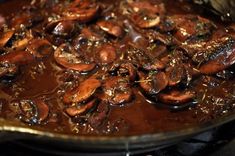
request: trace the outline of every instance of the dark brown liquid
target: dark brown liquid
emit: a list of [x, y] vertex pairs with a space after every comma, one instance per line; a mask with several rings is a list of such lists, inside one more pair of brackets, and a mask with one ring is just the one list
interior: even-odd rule
[[[31, 126], [32, 128], [49, 131], [64, 133], [68, 133], [90, 135], [130, 135], [151, 133], [160, 132], [172, 131], [185, 128], [190, 127], [216, 119], [233, 112], [234, 107], [235, 81], [234, 76], [228, 80], [206, 76], [199, 78], [193, 85], [193, 89], [197, 91], [197, 98], [201, 100], [198, 104], [189, 109], [177, 111], [172, 111], [166, 108], [162, 108], [156, 104], [152, 104], [146, 101], [138, 88], [134, 88], [135, 98], [131, 103], [128, 103], [121, 106], [112, 106], [108, 116], [108, 120], [104, 126], [98, 129], [94, 129], [87, 124], [80, 125], [72, 122], [69, 116], [64, 111], [62, 99], [66, 86], [63, 81], [65, 69], [57, 64], [52, 55], [51, 57], [35, 61], [32, 64], [21, 66], [20, 73], [12, 83], [0, 85], [0, 102], [2, 108], [0, 112], [0, 117], [10, 120], [15, 120], [15, 122], [20, 122], [17, 118], [15, 113], [9, 108], [14, 102], [25, 99], [43, 98], [49, 106], [50, 110], [50, 116], [48, 120], [45, 124]], [[173, 1], [166, 1], [166, 7], [169, 15], [174, 14], [179, 14], [190, 13], [197, 14], [191, 5], [183, 2], [178, 2], [171, 0]], [[10, 0], [0, 4], [0, 13], [5, 16], [20, 9], [20, 8], [29, 1]], [[81, 81], [88, 76], [79, 75], [79, 81]], [[213, 79], [209, 83], [205, 82], [207, 78]], [[101, 69], [98, 69], [98, 73], [102, 73]]]

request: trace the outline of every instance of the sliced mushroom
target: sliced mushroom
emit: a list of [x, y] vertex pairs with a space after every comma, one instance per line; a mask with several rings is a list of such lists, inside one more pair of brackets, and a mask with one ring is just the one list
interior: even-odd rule
[[185, 70], [183, 65], [173, 65], [175, 66], [171, 66], [166, 69], [166, 74], [169, 80], [168, 86], [169, 85], [170, 86], [174, 86], [180, 83], [183, 79], [185, 75], [183, 74], [185, 74]]
[[129, 4], [132, 8], [134, 12], [133, 14], [132, 12], [132, 20], [138, 27], [143, 28], [151, 28], [159, 25], [160, 23], [160, 15], [161, 17], [164, 13], [165, 15], [165, 8], [163, 3], [158, 5], [151, 4], [150, 2], [144, 1], [142, 2], [129, 2]]
[[46, 31], [54, 35], [59, 36], [63, 36], [68, 37], [66, 36], [71, 36], [74, 31], [75, 33], [76, 26], [76, 22], [72, 20], [60, 20], [56, 21], [53, 21], [49, 23], [46, 27]]
[[103, 37], [99, 34], [96, 32], [95, 32], [92, 30], [88, 28], [84, 28], [81, 30], [81, 34], [83, 38], [84, 37], [89, 40], [92, 41], [99, 41], [103, 39]]
[[166, 88], [169, 82], [169, 80], [167, 76], [164, 72], [159, 72], [155, 75], [156, 81], [155, 83], [154, 81], [155, 92], [157, 92], [158, 93]]
[[176, 24], [176, 28], [177, 30], [175, 35], [177, 39], [183, 42], [187, 40], [199, 40], [208, 38], [208, 36], [210, 36], [212, 32], [215, 28], [215, 26], [212, 21], [210, 21], [207, 19], [203, 18], [199, 16], [191, 15], [175, 15], [170, 17], [170, 19]]
[[95, 112], [89, 117], [88, 122], [93, 128], [97, 128], [101, 126], [104, 122], [105, 120], [108, 116], [109, 111], [110, 111], [108, 103], [104, 102], [102, 102], [98, 105], [97, 112]]
[[232, 49], [228, 50], [225, 51], [225, 52], [214, 59], [209, 61], [204, 64], [200, 66], [199, 71], [204, 74], [214, 74], [219, 72], [227, 68], [235, 63], [235, 44], [234, 44]]
[[173, 32], [176, 28], [175, 22], [172, 20], [167, 16], [166, 15], [162, 21], [161, 19], [161, 24], [160, 22], [159, 28], [161, 32]]
[[133, 95], [129, 92], [131, 91], [126, 91], [128, 92], [119, 93], [115, 94], [117, 95], [113, 97], [112, 100], [109, 100], [110, 103], [114, 105], [118, 105], [131, 101], [131, 100], [133, 97]]
[[143, 67], [145, 70], [153, 71], [154, 70], [163, 70], [166, 66], [167, 65], [160, 60], [156, 58], [153, 60], [153, 62], [145, 64]]
[[37, 124], [38, 122], [38, 118], [37, 120], [38, 115], [37, 108], [33, 101], [29, 100], [23, 100], [19, 102], [19, 107], [21, 112], [19, 112], [19, 119], [24, 122], [30, 124]]
[[124, 59], [121, 59], [128, 62], [132, 62], [133, 65], [137, 68], [143, 68], [143, 66], [147, 64], [149, 62], [151, 62], [151, 58], [149, 56], [146, 52], [147, 51], [142, 50], [142, 48], [140, 49], [134, 46], [130, 45], [126, 51], [123, 51], [126, 53], [122, 55], [124, 55]]
[[235, 40], [230, 37], [226, 36], [223, 37], [215, 40], [212, 40], [208, 42], [201, 42], [193, 44], [182, 45], [181, 48], [184, 49], [184, 50], [188, 56], [190, 56], [195, 63], [202, 64], [217, 57], [219, 55], [223, 55], [223, 53], [226, 53], [230, 51], [231, 50]]
[[83, 114], [84, 113], [85, 113], [93, 108], [96, 104], [97, 100], [94, 99], [89, 102], [85, 104], [81, 104], [73, 106], [66, 108], [66, 110], [65, 110], [68, 115], [72, 117]]
[[97, 23], [97, 24], [101, 29], [109, 34], [114, 36], [117, 37], [121, 37], [124, 32], [121, 26], [118, 25], [118, 24], [111, 21], [100, 21], [98, 22]]
[[111, 75], [116, 75], [121, 76], [128, 77], [131, 82], [135, 80], [136, 76], [136, 70], [137, 70], [135, 66], [132, 63], [123, 61], [118, 61], [114, 63], [113, 63], [109, 70], [108, 70]]
[[160, 23], [160, 16], [146, 11], [146, 12], [137, 13], [132, 15], [132, 20], [138, 27], [143, 28], [150, 28], [158, 26]]
[[135, 12], [137, 12], [147, 10], [153, 13], [158, 14], [164, 14], [165, 12], [165, 7], [163, 3], [158, 5], [151, 4], [149, 1], [132, 1], [128, 3], [132, 8]]
[[41, 13], [34, 9], [27, 9], [29, 10], [25, 10], [24, 12], [17, 15], [12, 18], [11, 21], [10, 26], [16, 30], [18, 31], [22, 29], [23, 28], [28, 28], [33, 26], [43, 21], [43, 17], [44, 17]]
[[159, 93], [158, 96], [159, 101], [160, 101], [166, 104], [170, 104], [172, 105], [179, 104], [183, 104], [189, 102], [193, 100], [194, 97], [195, 99], [195, 92], [189, 91], [183, 91], [173, 90], [168, 93]]
[[0, 48], [4, 47], [7, 43], [13, 36], [15, 32], [14, 30], [11, 30], [1, 33], [0, 40]]
[[49, 115], [49, 107], [44, 101], [40, 99], [36, 99], [35, 101], [34, 99], [34, 102], [37, 108], [38, 112], [38, 122], [40, 123], [47, 119], [47, 118]]
[[11, 64], [7, 62], [0, 62], [0, 78], [5, 77], [10, 77], [14, 76], [17, 72], [18, 71], [18, 67], [14, 64]]
[[15, 36], [15, 40], [12, 40], [12, 44], [11, 48], [17, 51], [24, 50], [25, 50], [25, 49], [30, 41], [33, 37], [32, 33], [31, 31], [27, 31], [25, 32], [17, 33], [13, 36]]
[[148, 79], [147, 75], [146, 75], [142, 72], [138, 72], [139, 80], [139, 84], [142, 89], [148, 94], [154, 94], [154, 91], [152, 87], [151, 82], [153, 80], [149, 79]]
[[68, 6], [63, 14], [65, 19], [71, 20], [75, 20], [83, 23], [91, 21], [97, 14], [99, 10], [99, 5], [90, 1], [75, 0]]
[[152, 95], [158, 94], [158, 93], [166, 88], [168, 84], [168, 78], [164, 72], [150, 73], [148, 74], [150, 75], [146, 75], [142, 72], [138, 72], [138, 74], [140, 78], [139, 83], [140, 87], [144, 90], [145, 94]]
[[34, 60], [34, 56], [28, 52], [26, 51], [13, 51], [8, 53], [4, 55], [1, 55], [0, 58], [0, 62], [8, 62], [12, 64], [26, 64], [32, 62]]
[[27, 45], [27, 50], [36, 57], [39, 58], [43, 57], [48, 56], [53, 53], [54, 50], [50, 42], [45, 39], [34, 39], [30, 41], [28, 47]]
[[136, 69], [134, 65], [131, 63], [127, 62], [125, 63], [121, 63], [118, 73], [121, 75], [128, 75], [128, 76], [130, 80], [130, 81], [134, 81], [136, 77]]
[[170, 34], [164, 35], [166, 34], [160, 33], [157, 31], [153, 30], [149, 30], [147, 31], [145, 36], [151, 41], [153, 42], [154, 41], [160, 42], [163, 43], [163, 44], [168, 46], [179, 45], [181, 44], [175, 37]]
[[99, 88], [101, 86], [101, 82], [97, 79], [93, 78], [88, 78], [88, 79], [84, 81], [77, 87], [71, 90], [66, 91], [64, 96], [63, 99], [64, 103], [69, 104], [75, 103], [79, 103], [87, 100], [94, 94], [98, 87]]
[[19, 115], [19, 119], [28, 124], [39, 124], [45, 120], [48, 117], [49, 113], [49, 107], [41, 100], [34, 100], [36, 101], [28, 100], [21, 100], [19, 103], [19, 109], [20, 111], [18, 115]]
[[72, 47], [66, 44], [63, 44], [57, 48], [54, 53], [54, 57], [57, 63], [61, 65], [66, 68], [78, 71], [84, 73], [88, 72], [92, 70], [96, 67], [96, 65], [95, 63], [91, 63], [85, 62], [84, 61]]
[[103, 64], [107, 64], [111, 63], [116, 60], [117, 56], [115, 47], [111, 45], [107, 44], [103, 45], [102, 44], [101, 48], [98, 49], [98, 57], [101, 63]]
[[123, 104], [129, 102], [133, 99], [133, 93], [131, 89], [129, 84], [129, 80], [125, 78], [117, 76], [116, 77], [112, 77], [106, 80], [104, 85], [103, 88], [105, 93], [106, 101], [113, 105], [118, 105]]
[[18, 51], [25, 50], [25, 48], [29, 42], [33, 37], [32, 33], [30, 32], [32, 31], [25, 31], [15, 32], [15, 30], [9, 30], [2, 34], [2, 36], [0, 38], [0, 48], [7, 48], [7, 51], [11, 50]]
[[81, 30], [80, 35], [78, 35], [73, 41], [73, 45], [76, 50], [80, 50], [78, 49], [85, 45], [86, 46], [91, 46], [92, 44], [96, 44], [105, 40], [104, 35], [103, 36], [102, 32], [98, 31], [98, 28], [94, 27], [90, 28], [85, 27]]

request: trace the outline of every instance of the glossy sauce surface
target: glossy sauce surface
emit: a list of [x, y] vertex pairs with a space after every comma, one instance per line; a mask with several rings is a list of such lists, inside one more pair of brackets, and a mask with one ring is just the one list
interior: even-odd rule
[[[29, 63], [17, 64], [18, 69], [17, 73], [12, 77], [2, 77], [0, 85], [0, 117], [9, 120], [13, 120], [30, 126], [31, 128], [62, 133], [90, 135], [132, 135], [172, 131], [195, 126], [230, 114], [234, 112], [235, 96], [235, 90], [234, 67], [233, 63], [224, 69], [218, 72], [208, 74], [203, 71], [191, 79], [188, 86], [182, 81], [178, 83], [166, 86], [158, 94], [147, 93], [144, 87], [141, 88], [140, 84], [142, 81], [140, 73], [149, 74], [154, 74], [162, 72], [167, 73], [167, 69], [152, 70], [145, 69], [141, 59], [146, 65], [149, 60], [144, 60], [146, 55], [150, 58], [157, 58], [163, 60], [169, 55], [174, 61], [175, 50], [185, 44], [187, 45], [195, 43], [192, 41], [185, 41], [184, 36], [173, 36], [178, 40], [176, 45], [167, 45], [158, 40], [153, 42], [149, 39], [146, 39], [152, 31], [161, 32], [157, 25], [150, 28], [140, 28], [146, 26], [142, 23], [135, 23], [130, 15], [123, 13], [127, 2], [123, 1], [113, 3], [109, 1], [99, 1], [100, 8], [100, 16], [98, 15], [92, 20], [88, 22], [77, 22], [76, 29], [72, 34], [65, 37], [62, 35], [48, 35], [45, 24], [50, 17], [53, 11], [57, 13], [57, 9], [64, 8], [59, 4], [54, 4], [52, 0], [52, 4], [47, 4], [48, 6], [52, 5], [52, 10], [45, 8], [44, 21], [29, 28], [36, 34], [37, 38], [48, 40], [53, 46], [53, 52], [43, 57], [38, 57]], [[71, 64], [65, 64], [60, 60], [55, 60], [55, 51], [64, 43], [74, 46], [85, 28], [93, 29], [97, 35], [103, 38], [101, 42], [93, 43], [87, 43], [80, 40], [76, 52], [82, 54], [82, 58], [88, 62], [96, 62], [95, 68], [88, 72], [82, 72], [72, 69]], [[209, 17], [187, 2], [177, 2], [169, 0], [164, 2], [158, 1], [150, 2], [157, 5], [164, 4], [167, 16], [171, 16], [185, 14], [199, 14], [209, 19]], [[127, 79], [128, 86], [124, 86], [125, 91], [120, 93], [129, 93], [129, 86], [131, 89], [131, 100], [116, 103], [115, 99], [108, 99], [104, 93], [110, 84], [105, 84], [110, 79], [120, 78], [122, 82]], [[171, 102], [168, 104], [155, 99], [159, 99], [172, 90], [180, 90], [180, 93], [187, 91], [193, 92], [193, 97], [189, 99], [189, 106], [178, 110], [178, 108], [186, 103]], [[34, 100], [43, 102], [37, 110], [41, 119], [36, 116], [36, 121], [27, 119], [27, 113], [24, 114], [19, 108], [19, 102], [31, 103], [24, 100]], [[7, 24], [10, 25], [14, 15], [9, 15], [8, 8], [14, 6], [12, 10], [14, 12], [26, 5], [30, 1], [19, 1], [13, 0], [0, 5], [1, 14], [6, 17]], [[110, 70], [116, 62], [121, 61], [133, 63], [137, 75], [132, 80], [130, 72], [126, 75]], [[222, 36], [230, 37], [235, 32], [230, 32], [230, 24], [222, 24], [214, 19], [211, 19], [217, 26], [210, 36], [205, 42], [209, 42], [213, 35], [216, 40]], [[85, 99], [78, 102], [66, 102], [72, 99], [65, 100], [66, 93], [72, 96], [71, 90], [78, 87], [91, 92], [92, 95]], [[101, 28], [103, 25], [97, 28], [98, 20], [105, 20], [114, 19], [115, 25], [121, 25], [122, 33], [117, 33], [119, 30], [111, 32]], [[68, 109], [76, 105], [80, 109], [83, 104], [93, 100], [91, 99], [95, 99], [95, 106], [78, 115], [74, 116], [70, 114]], [[101, 85], [97, 84], [97, 88], [94, 88], [95, 81], [90, 81], [94, 84], [85, 85], [84, 89], [81, 87], [84, 81], [94, 77], [100, 81]], [[108, 44], [115, 48], [116, 52], [115, 57], [111, 52], [112, 48], [108, 50], [108, 54], [100, 52], [103, 46]], [[3, 56], [12, 52], [4, 49], [1, 55]], [[186, 60], [197, 67], [192, 61], [189, 55]], [[231, 53], [234, 53], [234, 43], [231, 41], [233, 45]], [[171, 32], [164, 33], [165, 37], [168, 34], [172, 36]], [[137, 21], [140, 16], [137, 11]], [[161, 48], [167, 49], [161, 53]], [[174, 75], [172, 81], [178, 76]], [[143, 83], [150, 80], [146, 78]], [[92, 86], [95, 91], [93, 95]], [[230, 58], [234, 59], [234, 55]]]

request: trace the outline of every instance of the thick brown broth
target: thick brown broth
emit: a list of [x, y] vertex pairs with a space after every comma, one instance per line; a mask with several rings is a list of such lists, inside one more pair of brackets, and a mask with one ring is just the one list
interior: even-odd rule
[[[76, 37], [82, 33], [82, 28], [87, 27], [97, 29], [96, 24], [97, 20], [92, 20], [85, 24], [78, 24], [78, 29], [72, 37], [65, 37], [46, 36], [45, 23], [40, 23], [30, 29], [36, 32], [36, 36], [40, 38], [46, 39], [53, 44], [53, 53], [41, 58], [37, 58], [29, 63], [24, 63], [19, 65], [19, 70], [11, 81], [7, 78], [2, 78], [0, 85], [0, 117], [5, 119], [23, 123], [30, 126], [31, 128], [62, 133], [90, 135], [131, 135], [173, 131], [195, 126], [230, 114], [234, 112], [235, 92], [234, 65], [231, 65], [225, 69], [212, 74], [198, 74], [190, 82], [189, 86], [182, 86], [181, 81], [178, 85], [169, 86], [157, 93], [154, 97], [175, 89], [179, 90], [190, 89], [195, 95], [188, 101], [197, 103], [183, 109], [177, 110], [165, 108], [173, 104], [161, 104], [164, 102], [147, 102], [145, 97], [149, 97], [153, 95], [147, 95], [139, 85], [141, 81], [138, 76], [130, 80], [132, 92], [132, 99], [120, 104], [108, 104], [113, 102], [101, 102], [105, 96], [102, 89], [97, 89], [94, 96], [92, 94], [88, 101], [94, 97], [98, 99], [97, 106], [90, 110], [81, 114], [72, 117], [66, 113], [66, 109], [72, 104], [66, 104], [64, 97], [66, 92], [72, 88], [74, 88], [89, 78], [94, 77], [102, 81], [102, 87], [107, 80], [106, 75], [110, 74], [111, 79], [116, 79], [107, 70], [113, 65], [112, 63], [102, 64], [96, 54], [103, 41], [96, 46], [91, 46], [88, 44], [81, 44], [79, 48], [79, 52], [84, 54], [83, 58], [92, 62], [98, 62], [94, 70], [86, 74], [69, 69], [59, 63], [54, 57], [54, 52], [57, 47], [63, 43], [68, 42], [72, 44]], [[138, 38], [138, 34], [128, 34], [126, 29], [130, 29], [130, 25], [125, 27], [124, 33], [121, 37], [113, 35], [107, 35], [105, 31], [98, 29], [98, 35], [105, 36], [105, 43], [110, 41], [110, 45], [114, 45], [118, 59], [123, 58], [134, 64], [135, 59], [129, 59], [132, 55], [126, 54], [129, 48], [131, 52], [136, 49], [148, 54], [152, 57], [156, 56], [160, 59], [168, 55], [173, 55], [171, 49], [177, 49], [173, 46], [166, 46], [167, 51], [160, 54], [160, 45], [165, 46], [163, 43], [156, 41], [149, 46], [150, 40], [144, 40], [141, 35], [148, 33], [149, 30], [160, 31], [155, 26], [147, 29], [136, 26], [130, 19], [129, 22], [140, 35], [137, 43], [132, 47], [132, 37]], [[19, 102], [23, 100], [34, 100], [39, 99], [45, 103], [49, 109], [49, 114], [41, 122], [34, 121], [34, 117], [29, 123], [19, 111]], [[206, 17], [201, 10], [186, 2], [182, 2], [169, 0], [164, 2], [167, 16], [172, 16], [176, 14], [199, 14]], [[119, 6], [124, 5], [124, 1], [117, 1], [113, 7], [110, 1], [100, 1], [102, 16], [107, 15], [107, 20], [112, 18], [112, 11], [117, 15], [119, 24], [125, 22], [128, 15], [121, 15]], [[28, 3], [28, 0], [22, 1], [12, 0], [5, 3], [0, 4], [0, 13], [6, 17], [7, 23], [11, 21], [15, 15], [10, 15], [9, 8], [14, 13]], [[222, 32], [214, 30], [212, 34], [217, 38], [224, 35], [230, 36], [230, 31], [225, 31], [225, 26], [221, 26], [221, 22], [211, 19]], [[102, 122], [96, 118], [90, 121], [94, 113], [99, 113], [106, 110], [107, 105], [109, 110], [102, 119]], [[139, 72], [148, 73], [152, 72], [137, 66]], [[57, 9], [52, 9], [45, 14], [45, 18]], [[39, 36], [36, 31], [43, 31]], [[110, 54], [107, 61], [114, 56]], [[160, 1], [152, 1], [158, 5]], [[87, 99], [80, 102], [85, 104]], [[190, 40], [184, 43], [191, 44]], [[192, 60], [187, 60], [194, 65]], [[232, 54], [235, 51], [233, 46]], [[78, 105], [76, 102], [71, 105]], [[103, 17], [96, 16], [98, 19]], [[3, 51], [2, 56], [6, 55]], [[165, 72], [165, 68], [161, 70]], [[38, 120], [37, 115], [35, 121]], [[206, 42], [210, 40], [211, 36]], [[127, 77], [120, 74], [123, 77]]]

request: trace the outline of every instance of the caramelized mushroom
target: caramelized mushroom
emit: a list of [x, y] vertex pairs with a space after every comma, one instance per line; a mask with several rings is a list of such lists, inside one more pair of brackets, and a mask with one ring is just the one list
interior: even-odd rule
[[[118, 1], [100, 0], [32, 0], [31, 5], [26, 5], [11, 15], [11, 5], [7, 17], [0, 17], [0, 119], [12, 120], [16, 118], [33, 128], [71, 134], [94, 135], [113, 135], [118, 136], [157, 132], [164, 130], [170, 131], [187, 126], [191, 126], [206, 118], [213, 119], [234, 112], [235, 78], [235, 23], [219, 23], [214, 19], [218, 27], [211, 21], [196, 14], [197, 9], [192, 8], [188, 2], [178, 2], [159, 0], [124, 0]], [[197, 108], [187, 108], [198, 102]], [[170, 122], [165, 126], [161, 127], [163, 122]], [[182, 110], [180, 109], [189, 109], [181, 112], [171, 112]], [[170, 6], [165, 10], [165, 5]]]
[[53, 21], [49, 23], [46, 27], [46, 31], [54, 35], [59, 36], [64, 36], [66, 37], [72, 35], [73, 32], [75, 32], [76, 26], [76, 22], [71, 20], [59, 20], [57, 21]]
[[33, 101], [29, 100], [23, 100], [19, 102], [19, 107], [21, 112], [19, 112], [19, 119], [24, 122], [30, 124], [35, 124], [39, 121], [38, 120], [37, 118], [38, 114], [36, 106]]
[[18, 68], [15, 64], [11, 64], [7, 62], [0, 62], [0, 78], [5, 77], [9, 77], [10, 75], [10, 77], [15, 75], [17, 73], [18, 69]]
[[141, 12], [141, 14], [137, 13], [139, 14], [133, 14], [132, 16], [132, 20], [138, 27], [143, 28], [150, 28], [158, 26], [160, 23], [160, 17], [157, 15], [152, 13], [146, 12]]
[[28, 46], [27, 49], [28, 51], [36, 57], [39, 58], [43, 57], [48, 56], [53, 53], [54, 50], [53, 49], [52, 45], [45, 39], [34, 39], [30, 41]]
[[92, 70], [96, 67], [96, 65], [95, 63], [91, 63], [85, 62], [84, 61], [75, 51], [72, 47], [66, 44], [63, 44], [57, 48], [54, 53], [54, 57], [57, 63], [65, 67], [66, 68], [78, 71], [84, 73], [88, 72]]
[[132, 12], [132, 20], [138, 27], [143, 28], [149, 28], [157, 26], [160, 24], [160, 16], [164, 15], [165, 13], [165, 9], [164, 4], [155, 5], [150, 3], [151, 2], [144, 1], [142, 2], [130, 2], [129, 4], [132, 8], [134, 12], [133, 14]]
[[4, 55], [1, 55], [0, 58], [0, 62], [8, 62], [12, 64], [26, 64], [32, 62], [34, 60], [34, 56], [28, 52], [26, 51], [13, 51], [8, 53]]
[[4, 47], [10, 39], [11, 39], [15, 32], [12, 30], [11, 30], [1, 33], [0, 40], [0, 48]]
[[90, 41], [99, 41], [103, 39], [101, 35], [96, 32], [95, 32], [88, 28], [83, 28], [81, 31], [81, 33], [82, 37], [83, 37], [89, 40]]
[[118, 105], [123, 104], [129, 102], [133, 99], [133, 93], [129, 85], [129, 83], [128, 79], [117, 76], [116, 77], [112, 77], [106, 80], [104, 85], [103, 88], [103, 89], [105, 93], [106, 101], [113, 105]]
[[142, 89], [148, 94], [154, 94], [154, 89], [152, 88], [151, 81], [153, 80], [149, 79], [148, 79], [147, 75], [146, 75], [142, 72], [138, 72], [139, 80], [139, 84]]
[[147, 1], [132, 1], [128, 3], [132, 8], [135, 12], [144, 11], [142, 10], [147, 10], [153, 13], [158, 14], [164, 14], [165, 12], [165, 8], [164, 4], [158, 4], [160, 5], [153, 4]]
[[224, 52], [224, 53], [220, 55], [214, 59], [209, 61], [206, 63], [202, 65], [201, 66], [199, 69], [200, 72], [204, 74], [214, 74], [219, 72], [229, 67], [235, 63], [235, 43], [233, 47], [233, 48]]
[[116, 75], [121, 76], [128, 77], [131, 82], [135, 80], [136, 76], [136, 70], [137, 70], [135, 66], [132, 63], [123, 61], [118, 61], [114, 63], [112, 63], [114, 64], [110, 67], [109, 72], [111, 75]]
[[121, 75], [128, 75], [128, 76], [130, 80], [130, 81], [134, 81], [136, 76], [136, 69], [132, 63], [127, 62], [125, 63], [121, 63], [118, 73]]
[[25, 28], [29, 28], [41, 22], [42, 20], [43, 22], [43, 15], [35, 10], [33, 9], [27, 9], [29, 10], [25, 10], [25, 12], [17, 15], [13, 17], [10, 24], [12, 28], [13, 28], [18, 31], [20, 31], [20, 30]]
[[48, 117], [49, 113], [49, 107], [41, 100], [34, 100], [36, 101], [28, 100], [21, 100], [19, 103], [19, 105], [20, 111], [18, 115], [19, 115], [19, 119], [29, 124], [39, 124], [45, 120]]
[[159, 72], [155, 75], [156, 81], [154, 85], [155, 89], [155, 92], [159, 92], [166, 88], [169, 83], [169, 80], [167, 76], [164, 72]]
[[114, 36], [117, 37], [121, 37], [124, 32], [121, 26], [118, 25], [118, 24], [111, 21], [101, 21], [97, 22], [97, 24], [100, 28], [101, 29], [109, 34]]
[[93, 128], [97, 128], [103, 124], [105, 120], [108, 117], [109, 109], [110, 111], [108, 103], [104, 102], [101, 102], [98, 106], [97, 111], [93, 113], [89, 119], [88, 118], [88, 122]]
[[230, 38], [232, 37], [225, 36], [224, 37], [216, 39], [217, 40], [211, 40], [208, 42], [201, 42], [193, 44], [189, 44], [181, 46], [181, 48], [185, 50], [186, 54], [190, 56], [195, 63], [201, 64], [213, 59], [217, 57], [217, 56], [227, 52], [229, 53], [234, 43], [234, 39]]
[[155, 95], [159, 93], [161, 91], [167, 87], [168, 83], [168, 78], [164, 72], [160, 72], [154, 73], [156, 72], [151, 73], [150, 72], [148, 76], [141, 72], [138, 73], [138, 74], [140, 78], [139, 83], [140, 87], [144, 90], [146, 94], [151, 95]]
[[160, 60], [156, 58], [153, 60], [153, 62], [145, 64], [143, 67], [145, 70], [150, 70], [148, 71], [155, 70], [161, 70], [165, 68], [166, 66], [166, 64], [165, 64]]
[[80, 35], [77, 36], [73, 41], [73, 45], [76, 50], [78, 50], [83, 46], [91, 46], [91, 45], [99, 43], [105, 40], [104, 36], [101, 32], [96, 30], [97, 29], [91, 28], [83, 27], [85, 28], [82, 28]]
[[44, 101], [40, 99], [36, 99], [34, 102], [37, 108], [38, 112], [38, 123], [40, 123], [47, 119], [47, 118], [49, 115], [49, 107]]
[[184, 70], [185, 72], [183, 65], [173, 65], [175, 66], [171, 66], [166, 69], [166, 74], [169, 80], [169, 84], [167, 85], [171, 86], [174, 86], [180, 83], [184, 77], [184, 73], [185, 75]]
[[108, 64], [114, 62], [117, 57], [116, 50], [112, 45], [106, 44], [104, 46], [103, 44], [99, 50], [98, 48], [98, 57], [101, 63], [104, 64]]
[[14, 36], [15, 40], [10, 41], [12, 42], [12, 46], [9, 48], [16, 50], [16, 51], [25, 50], [25, 49], [29, 43], [30, 41], [33, 37], [32, 32], [30, 31], [25, 31], [27, 32], [16, 33]]
[[212, 32], [215, 28], [215, 26], [212, 21], [210, 21], [207, 19], [203, 18], [199, 16], [191, 15], [175, 15], [170, 17], [170, 19], [175, 23], [176, 27], [177, 30], [175, 35], [177, 39], [183, 42], [187, 40], [199, 40], [208, 38], [208, 36], [210, 36]]
[[85, 104], [81, 104], [73, 106], [66, 108], [66, 110], [65, 110], [68, 115], [72, 117], [75, 116], [80, 115], [87, 112], [88, 111], [93, 108], [96, 104], [96, 100], [94, 100], [96, 99], [92, 100], [89, 102]]
[[75, 20], [79, 22], [85, 23], [90, 21], [95, 17], [99, 10], [99, 5], [90, 1], [74, 0], [66, 9], [63, 14], [65, 19], [71, 20]]
[[90, 78], [84, 81], [77, 87], [71, 90], [67, 90], [63, 98], [64, 103], [68, 104], [75, 103], [79, 103], [87, 100], [94, 94], [98, 87], [99, 88], [101, 86], [101, 82], [97, 79], [93, 78]]
[[133, 96], [131, 92], [130, 91], [126, 91], [128, 92], [118, 93], [110, 100], [108, 101], [112, 104], [115, 105], [119, 105], [124, 103], [129, 102], [132, 100]]
[[170, 104], [172, 105], [179, 104], [183, 104], [193, 100], [194, 96], [195, 98], [195, 93], [191, 91], [181, 91], [174, 90], [170, 91], [170, 93], [162, 93], [158, 94], [158, 99], [162, 102], [166, 104]]

